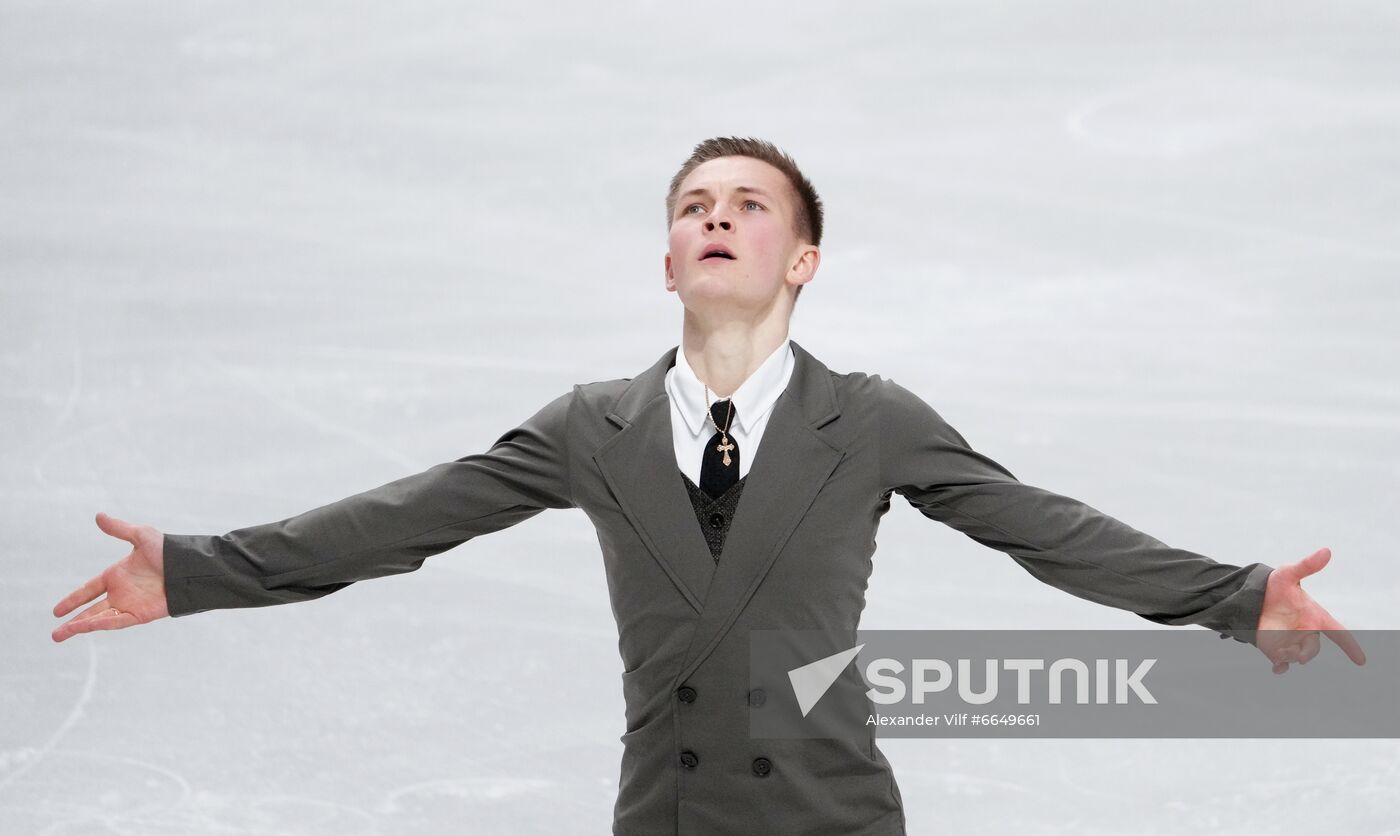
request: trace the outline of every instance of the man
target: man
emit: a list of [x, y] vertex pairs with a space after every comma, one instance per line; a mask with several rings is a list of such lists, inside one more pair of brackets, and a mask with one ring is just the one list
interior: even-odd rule
[[748, 688], [748, 633], [758, 629], [826, 630], [854, 645], [880, 519], [897, 491], [924, 514], [1010, 555], [1037, 578], [1072, 594], [1165, 624], [1200, 624], [1250, 642], [1256, 629], [1296, 631], [1261, 647], [1280, 673], [1317, 655], [1323, 629], [1360, 665], [1365, 658], [1350, 636], [1298, 583], [1329, 561], [1327, 548], [1280, 568], [1226, 565], [1164, 544], [1078, 501], [1021, 483], [1009, 471], [978, 451], [915, 394], [877, 375], [832, 372], [787, 335], [793, 305], [819, 266], [823, 208], [814, 189], [792, 160], [768, 142], [722, 137], [700, 143], [669, 186], [665, 284], [685, 305], [682, 341], [636, 377], [575, 385], [488, 449], [288, 519], [214, 536], [170, 535], [98, 514], [99, 528], [134, 545], [133, 552], [57, 604], [56, 617], [107, 594], [54, 632], [54, 639], [218, 608], [258, 606], [313, 599], [361, 580], [415, 570], [430, 556], [553, 508], [582, 508], [598, 530], [625, 668], [626, 732], [614, 826], [615, 834], [696, 833], [903, 834], [903, 802], [888, 762], [871, 738], [865, 741], [754, 739], [747, 734], [750, 712], [762, 710], [765, 694]]

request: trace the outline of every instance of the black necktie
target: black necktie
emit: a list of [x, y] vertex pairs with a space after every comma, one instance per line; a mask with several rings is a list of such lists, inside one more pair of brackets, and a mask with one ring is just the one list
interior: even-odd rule
[[[716, 432], [707, 443], [703, 457], [699, 486], [705, 493], [714, 498], [721, 496], [739, 480], [740, 454], [737, 444], [732, 434]], [[731, 429], [737, 415], [730, 399], [716, 401], [710, 408], [715, 427], [721, 430]]]

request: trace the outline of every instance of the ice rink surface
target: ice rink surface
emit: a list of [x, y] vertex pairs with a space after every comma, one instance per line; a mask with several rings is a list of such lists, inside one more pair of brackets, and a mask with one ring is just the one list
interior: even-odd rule
[[[283, 518], [486, 447], [573, 383], [635, 375], [680, 340], [681, 303], [663, 288], [665, 184], [699, 139], [732, 134], [767, 137], [796, 156], [828, 206], [822, 268], [797, 305], [790, 335], [834, 370], [878, 372], [919, 393], [978, 448], [1027, 482], [1079, 498], [1169, 543], [1231, 563], [1287, 563], [1329, 545], [1334, 561], [1305, 586], [1349, 628], [1396, 628], [1396, 512], [1400, 474], [1400, 14], [1393, 3], [595, 4], [4, 2], [0, 17], [0, 515], [0, 834], [601, 834], [609, 831], [624, 727], [616, 638], [596, 537], [582, 511], [555, 511], [430, 559], [422, 569], [293, 606], [213, 612], [52, 643], [53, 603], [127, 551], [93, 524], [98, 510], [174, 533], [215, 533]], [[1400, 742], [1392, 740], [955, 740], [886, 740], [914, 834], [1375, 834], [1400, 832]], [[1147, 621], [1045, 587], [1005, 557], [923, 517], [898, 498], [883, 525], [863, 628], [1145, 628]]]

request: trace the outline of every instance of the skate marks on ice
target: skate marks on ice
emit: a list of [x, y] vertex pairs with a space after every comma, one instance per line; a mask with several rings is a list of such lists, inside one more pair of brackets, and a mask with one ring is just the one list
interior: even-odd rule
[[[1248, 77], [1225, 70], [1199, 70], [1126, 85], [1090, 96], [1069, 109], [1060, 120], [1065, 133], [1086, 146], [1120, 157], [1172, 162], [1219, 153], [1253, 154], [1261, 147], [1309, 140], [1308, 134], [1326, 126], [1330, 137], [1353, 129], [1375, 131], [1385, 122], [1400, 130], [1400, 110], [1385, 95], [1337, 85], [1325, 86], [1281, 78]], [[1373, 242], [1337, 238], [1305, 229], [1286, 229], [1188, 211], [1171, 211], [1134, 204], [1092, 206], [1080, 197], [1075, 205], [1083, 209], [1098, 209], [1191, 228], [1235, 234], [1292, 247], [1307, 245], [1334, 254], [1393, 263], [1400, 262], [1400, 250]], [[1323, 159], [1333, 158], [1339, 150], [1331, 147], [1314, 152]]]
[[31, 802], [26, 812], [38, 818], [35, 833], [45, 836], [103, 833], [125, 836], [175, 836], [179, 834], [261, 834], [292, 831], [309, 834], [382, 833], [374, 816], [358, 808], [314, 798], [289, 794], [246, 795], [194, 789], [185, 776], [155, 762], [116, 755], [63, 750], [54, 753], [53, 764], [64, 774], [80, 773], [89, 776], [90, 785], [98, 788], [95, 794], [71, 794], [53, 788], [38, 804]]
[[[580, 813], [601, 811], [612, 803], [613, 781], [599, 783], [599, 805], [580, 805], [578, 796], [551, 779], [477, 776], [423, 781], [388, 790], [373, 805], [364, 807], [294, 793], [242, 793], [196, 788], [185, 775], [149, 760], [68, 749], [52, 750], [48, 764], [55, 774], [25, 789], [26, 804], [0, 806], [0, 820], [10, 832], [34, 833], [43, 836], [72, 836], [97, 833], [127, 836], [182, 836], [193, 833], [224, 834], [263, 834], [285, 832], [308, 834], [390, 834], [441, 821], [473, 821], [473, 832], [507, 833], [512, 822], [522, 822], [521, 809], [537, 809], [544, 819], [574, 819]], [[63, 792], [58, 775], [85, 774], [96, 794]]]
[[[87, 664], [80, 689], [72, 707], [38, 748], [20, 748], [0, 753], [0, 804], [4, 801], [15, 782], [46, 759], [58, 744], [84, 716], [85, 710], [93, 695], [97, 678], [98, 651], [96, 643], [87, 641]], [[0, 676], [0, 681], [9, 681], [23, 675], [5, 674]]]
[[[906, 800], [916, 795], [927, 800], [910, 811], [909, 832], [987, 832], [990, 808], [995, 832], [1116, 836], [1126, 831], [1143, 836], [1168, 836], [1180, 833], [1221, 834], [1240, 832], [1240, 822], [1249, 821], [1257, 833], [1330, 832], [1365, 833], [1388, 832], [1400, 796], [1395, 789], [1399, 769], [1394, 741], [1368, 741], [1357, 746], [1333, 741], [1243, 741], [1251, 754], [1241, 752], [1241, 741], [1175, 741], [1164, 747], [1157, 741], [980, 741], [945, 746], [923, 767], [908, 768], [909, 753], [899, 752], [898, 741], [881, 741], [895, 763]], [[1240, 770], [1201, 769], [1201, 764], [1223, 763], [1242, 756], [1271, 766]], [[1301, 776], [1296, 766], [1307, 762], [1313, 774]]]
[[1238, 74], [1227, 68], [1204, 68], [1148, 79], [1098, 93], [1079, 102], [1062, 117], [1063, 128], [1071, 137], [1087, 145], [1117, 155], [1147, 158], [1183, 158], [1271, 140], [1287, 133], [1304, 131], [1322, 124], [1334, 127], [1376, 122], [1378, 115], [1394, 110], [1393, 102], [1358, 88], [1304, 82], [1289, 78]]

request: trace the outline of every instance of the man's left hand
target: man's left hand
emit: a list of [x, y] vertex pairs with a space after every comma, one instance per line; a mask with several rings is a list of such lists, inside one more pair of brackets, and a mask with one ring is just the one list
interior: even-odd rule
[[1258, 626], [1258, 647], [1273, 663], [1273, 673], [1280, 674], [1287, 672], [1290, 663], [1305, 664], [1317, 655], [1320, 650], [1318, 631], [1326, 631], [1328, 638], [1340, 647], [1356, 665], [1365, 665], [1365, 654], [1351, 634], [1301, 587], [1301, 579], [1317, 572], [1327, 565], [1331, 557], [1330, 549], [1324, 547], [1305, 558], [1276, 568], [1268, 578], [1262, 611]]

